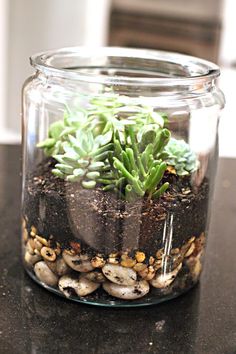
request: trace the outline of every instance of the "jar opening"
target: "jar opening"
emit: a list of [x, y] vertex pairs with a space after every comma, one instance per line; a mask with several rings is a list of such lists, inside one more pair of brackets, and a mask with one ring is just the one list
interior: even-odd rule
[[201, 84], [204, 82], [211, 81], [219, 75], [220, 71], [218, 66], [212, 63], [202, 59], [182, 54], [176, 53], [142, 49], [111, 47], [96, 48], [94, 49], [83, 47], [73, 47], [71, 48], [65, 48], [33, 55], [30, 59], [32, 66], [48, 75], [52, 75], [82, 81], [105, 84], [166, 86], [175, 84], [178, 85]]

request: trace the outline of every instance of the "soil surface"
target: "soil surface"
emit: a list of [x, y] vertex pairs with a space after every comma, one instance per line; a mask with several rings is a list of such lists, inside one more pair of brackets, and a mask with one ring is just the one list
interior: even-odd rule
[[192, 187], [190, 177], [181, 177], [165, 172], [164, 181], [170, 182], [170, 186], [166, 193], [159, 199], [148, 201], [145, 197], [132, 203], [119, 199], [113, 192], [104, 192], [99, 188], [88, 190], [84, 189], [77, 183], [66, 182], [50, 173], [56, 162], [52, 159], [47, 159], [30, 175], [26, 179], [26, 186], [24, 194], [24, 206], [23, 213], [26, 218], [28, 230], [33, 224], [39, 234], [47, 238], [52, 237], [66, 247], [73, 240], [78, 240], [88, 252], [95, 253], [100, 252], [104, 254], [114, 251], [133, 251], [139, 249], [150, 254], [163, 247], [180, 247], [188, 239], [193, 236], [198, 237], [206, 228], [209, 188], [208, 180], [204, 179], [201, 185], [198, 189]]

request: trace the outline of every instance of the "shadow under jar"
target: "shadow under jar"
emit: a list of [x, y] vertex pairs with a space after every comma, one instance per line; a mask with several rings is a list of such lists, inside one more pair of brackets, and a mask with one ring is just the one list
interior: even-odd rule
[[24, 267], [33, 279], [52, 292], [78, 302], [106, 306], [139, 306], [155, 304], [175, 297], [189, 290], [199, 279], [209, 223], [209, 206], [216, 169], [218, 150], [217, 130], [220, 111], [224, 105], [223, 93], [214, 85], [220, 69], [210, 62], [180, 54], [147, 50], [116, 48], [103, 48], [94, 50], [82, 48], [68, 48], [36, 55], [31, 58], [31, 63], [35, 69], [35, 74], [26, 81], [23, 90], [23, 179], [22, 236]]

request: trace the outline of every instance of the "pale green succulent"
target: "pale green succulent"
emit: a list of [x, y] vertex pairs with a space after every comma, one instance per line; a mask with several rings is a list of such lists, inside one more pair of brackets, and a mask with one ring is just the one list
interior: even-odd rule
[[191, 149], [189, 145], [183, 140], [176, 140], [178, 139], [171, 138], [169, 142], [166, 146], [163, 153], [163, 159], [164, 157], [166, 162], [169, 166], [173, 166], [175, 169], [177, 174], [181, 176], [190, 174], [197, 170], [199, 166], [199, 163], [196, 157], [196, 155]]
[[108, 156], [108, 152], [113, 149], [113, 145], [111, 142], [112, 136], [112, 132], [108, 132], [105, 134], [94, 137], [91, 131], [85, 131], [79, 128], [76, 132], [75, 137], [71, 135], [68, 135], [68, 140], [62, 143], [62, 154], [53, 155], [53, 158], [58, 162], [52, 172], [55, 175], [68, 181], [75, 182], [80, 182], [84, 188], [95, 188], [97, 179], [102, 176], [103, 171], [109, 168]]

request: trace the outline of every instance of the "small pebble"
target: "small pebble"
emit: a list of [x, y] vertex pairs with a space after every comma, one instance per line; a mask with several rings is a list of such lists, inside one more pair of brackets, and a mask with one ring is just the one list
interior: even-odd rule
[[42, 247], [41, 251], [40, 251], [43, 258], [47, 260], [47, 261], [51, 261], [52, 262], [56, 260], [56, 255], [55, 251], [51, 248], [47, 247]]
[[63, 252], [66, 254], [73, 256], [77, 254], [75, 250], [71, 248], [69, 249], [65, 249]]
[[138, 263], [142, 263], [145, 259], [146, 257], [144, 252], [137, 251], [135, 254], [135, 257]]
[[121, 266], [131, 268], [136, 264], [136, 260], [134, 260], [126, 255], [122, 255], [121, 258]]
[[156, 272], [158, 270], [162, 267], [162, 260], [156, 260], [153, 266]]
[[70, 276], [66, 275], [64, 275], [59, 279], [58, 286], [60, 291], [67, 297], [69, 297], [75, 293], [75, 290], [78, 286], [79, 279], [76, 279]]
[[180, 263], [178, 267], [172, 271], [168, 273], [162, 274], [162, 273], [155, 276], [150, 282], [153, 287], [158, 288], [160, 289], [165, 288], [171, 284], [175, 279], [179, 271], [182, 267], [182, 263]]
[[65, 253], [65, 249], [62, 254], [64, 260], [68, 266], [76, 271], [81, 272], [89, 272], [94, 269], [89, 260], [87, 255], [80, 255], [82, 254], [75, 255], [71, 255], [66, 252]]
[[185, 256], [186, 258], [192, 255], [193, 251], [194, 253], [195, 246], [194, 242], [190, 244], [192, 245], [190, 247], [185, 254]]
[[79, 285], [77, 289], [75, 289], [77, 295], [81, 296], [85, 296], [93, 292], [99, 288], [101, 284], [93, 282], [87, 279], [83, 276], [82, 275], [79, 279]]
[[48, 246], [48, 241], [44, 238], [40, 236], [37, 235], [35, 236], [36, 238], [42, 245], [47, 246]]
[[34, 225], [33, 227], [32, 225], [30, 235], [33, 237], [35, 237], [37, 233], [37, 230]]
[[41, 260], [43, 258], [40, 255], [34, 254], [33, 255], [27, 251], [26, 250], [24, 257], [25, 262], [29, 265], [32, 266], [37, 262]]
[[22, 227], [22, 235], [24, 242], [27, 242], [29, 236], [28, 233], [27, 229], [24, 227]]
[[34, 249], [31, 244], [30, 240], [28, 241], [27, 242], [26, 247], [26, 251], [32, 255], [34, 255]]
[[69, 267], [65, 262], [63, 258], [60, 258], [53, 262], [45, 260], [45, 262], [50, 269], [57, 275], [62, 276], [68, 274], [70, 272], [70, 268]]
[[149, 264], [152, 265], [154, 264], [155, 260], [156, 259], [152, 256], [150, 256], [149, 260]]
[[70, 269], [66, 263], [63, 258], [59, 258], [58, 260], [57, 258], [56, 265], [56, 270], [58, 275], [61, 276], [66, 275], [70, 270]]
[[87, 295], [93, 292], [97, 289], [98, 289], [100, 285], [99, 283], [95, 283], [87, 279], [83, 276], [82, 276], [77, 279], [67, 275], [65, 275], [60, 278], [58, 285], [61, 292], [67, 297], [68, 297], [73, 294], [74, 291], [77, 295], [82, 297]]
[[162, 259], [164, 252], [164, 248], [162, 248], [156, 252], [156, 258], [158, 259]]
[[193, 236], [188, 240], [188, 244], [189, 242], [190, 244], [195, 241], [196, 237], [194, 236]]
[[37, 249], [36, 250], [35, 248], [34, 253], [41, 256], [41, 252]]
[[79, 254], [81, 251], [81, 246], [79, 242], [72, 241], [71, 240], [70, 245], [72, 249], [75, 253], [75, 254]]
[[38, 279], [45, 284], [49, 286], [56, 286], [58, 281], [58, 277], [52, 272], [44, 261], [39, 261], [41, 262], [37, 262], [34, 267], [34, 271]]
[[136, 282], [132, 285], [128, 286], [115, 284], [111, 282], [107, 282], [103, 283], [103, 289], [109, 294], [117, 298], [128, 300], [134, 300], [142, 297], [146, 295], [149, 291], [150, 287], [148, 282], [144, 280], [143, 280]]
[[180, 249], [179, 248], [175, 248], [171, 250], [171, 255], [176, 255], [180, 253]]
[[40, 242], [35, 238], [32, 240], [34, 241], [34, 245], [35, 249], [37, 249], [39, 252], [41, 250], [43, 246], [41, 242]]
[[91, 265], [95, 268], [102, 268], [105, 264], [106, 263], [104, 259], [102, 258], [104, 257], [96, 256], [92, 258], [91, 261]]
[[102, 269], [103, 274], [112, 282], [121, 285], [134, 285], [137, 279], [137, 274], [133, 269], [124, 267], [119, 265], [106, 264]]
[[189, 268], [193, 281], [196, 281], [199, 277], [201, 273], [202, 269], [202, 265], [201, 262], [198, 257], [190, 257], [186, 262]]
[[152, 280], [153, 279], [155, 275], [155, 271], [153, 266], [149, 266], [148, 268], [148, 272], [146, 278], [145, 276], [145, 280]]
[[147, 265], [142, 263], [136, 263], [134, 267], [132, 268], [137, 272], [139, 272], [145, 270], [147, 267]]
[[34, 238], [30, 238], [28, 241], [28, 243], [33, 250], [35, 249], [35, 245]]
[[113, 264], [119, 264], [119, 260], [118, 257], [109, 257], [108, 259], [108, 263]]

